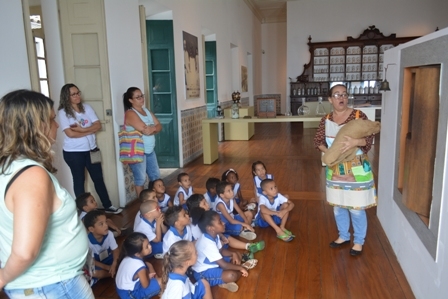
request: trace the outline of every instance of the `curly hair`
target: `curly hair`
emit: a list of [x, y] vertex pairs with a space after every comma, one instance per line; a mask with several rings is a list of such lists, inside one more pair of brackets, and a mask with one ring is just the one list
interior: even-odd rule
[[40, 93], [29, 90], [22, 89], [11, 92], [5, 95], [0, 101], [0, 173], [4, 174], [13, 162], [21, 157], [25, 157], [35, 161], [42, 165], [48, 171], [53, 173], [57, 170], [52, 166], [53, 158], [53, 152], [51, 149], [51, 141], [48, 136], [50, 132], [52, 119], [51, 118], [54, 103], [51, 99]]
[[[69, 83], [64, 85], [61, 89], [60, 96], [60, 103], [58, 109], [59, 110], [63, 109], [67, 116], [72, 116], [70, 117], [76, 118], [75, 115], [70, 99], [70, 88], [74, 87], [78, 89], [79, 92], [79, 88], [73, 83]], [[85, 112], [84, 107], [82, 101], [77, 105], [80, 112], [80, 113], [84, 113]]]

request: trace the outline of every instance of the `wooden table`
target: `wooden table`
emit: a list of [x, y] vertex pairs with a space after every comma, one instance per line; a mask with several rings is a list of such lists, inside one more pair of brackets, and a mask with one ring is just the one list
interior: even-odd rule
[[203, 119], [202, 122], [203, 148], [203, 158], [204, 164], [211, 164], [218, 159], [218, 124], [221, 123], [242, 124], [257, 123], [282, 122], [319, 122], [323, 116], [317, 116], [313, 115], [311, 116], [278, 116], [274, 118], [260, 118], [254, 117], [250, 119], [246, 119], [240, 118], [241, 119], [222, 118], [224, 119], [211, 118]]

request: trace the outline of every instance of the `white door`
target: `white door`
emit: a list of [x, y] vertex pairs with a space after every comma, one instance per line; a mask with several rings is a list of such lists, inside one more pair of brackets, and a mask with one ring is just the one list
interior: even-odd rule
[[[104, 4], [102, 0], [59, 0], [60, 22], [66, 83], [75, 83], [82, 92], [83, 100], [93, 107], [102, 125], [102, 130], [97, 133], [97, 142], [102, 154], [102, 163], [104, 179], [111, 200], [114, 206], [119, 206], [117, 175], [117, 168], [114, 147], [113, 129], [111, 119], [113, 115], [107, 111], [111, 111], [111, 100], [105, 26]], [[87, 190], [93, 194], [101, 205], [93, 185], [93, 183], [89, 177]]]

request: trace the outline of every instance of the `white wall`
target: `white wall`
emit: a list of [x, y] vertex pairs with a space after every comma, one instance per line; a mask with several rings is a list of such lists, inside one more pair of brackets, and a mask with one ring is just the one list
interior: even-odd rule
[[262, 81], [262, 94], [269, 94], [280, 93], [282, 106], [281, 110], [283, 114], [285, 112], [287, 105], [287, 100], [289, 96], [286, 92], [285, 87], [289, 82], [286, 75], [287, 74], [286, 51], [287, 40], [286, 23], [267, 23], [261, 25], [262, 31], [262, 72], [263, 76]]
[[[417, 36], [424, 35], [434, 31], [436, 27], [443, 28], [448, 27], [448, 19], [445, 15], [448, 11], [448, 0], [429, 0], [425, 1], [415, 0], [377, 0], [373, 1], [345, 0], [328, 1], [324, 0], [305, 0], [301, 1], [287, 1], [287, 77], [295, 78], [303, 72], [303, 65], [309, 62], [310, 56], [307, 43], [310, 34], [313, 42], [333, 41], [344, 40], [349, 36], [356, 38], [370, 25], [374, 25], [386, 36], [396, 32], [396, 37]], [[285, 90], [289, 95], [289, 86], [285, 86]]]
[[26, 45], [25, 39], [24, 26], [21, 1], [0, 1], [0, 33], [2, 46], [0, 48], [0, 98], [8, 92], [17, 89], [30, 89], [31, 85]]
[[[393, 248], [416, 298], [427, 298], [436, 299], [448, 298], [448, 251], [446, 247], [448, 243], [448, 191], [446, 187], [448, 182], [446, 173], [448, 164], [446, 154], [447, 144], [441, 144], [437, 141], [437, 151], [441, 153], [436, 159], [444, 162], [442, 181], [443, 186], [435, 186], [435, 189], [442, 188], [439, 227], [436, 261], [430, 254], [394, 200], [394, 183], [397, 176], [396, 172], [398, 161], [397, 148], [399, 143], [397, 139], [401, 110], [400, 100], [401, 95], [400, 86], [402, 79], [398, 78], [404, 65], [400, 67], [401, 55], [401, 50], [443, 36], [448, 36], [448, 28], [447, 28], [389, 50], [385, 54], [385, 63], [396, 63], [396, 66], [388, 68], [387, 78], [390, 83], [391, 91], [386, 93], [383, 103], [381, 120], [383, 128], [398, 128], [390, 130], [382, 130], [380, 153], [390, 153], [386, 155], [380, 155], [378, 197], [380, 202], [377, 209], [378, 217]], [[448, 97], [448, 87], [446, 77], [447, 66], [445, 62], [441, 69], [440, 106], [439, 123], [445, 126], [441, 131], [446, 130], [446, 115], [448, 108], [446, 101]], [[425, 53], [414, 57], [424, 57], [425, 64], [433, 64], [442, 61], [446, 62], [448, 57], [442, 54], [443, 58], [434, 55], [430, 49]], [[422, 56], [427, 53], [431, 53], [427, 56]]]

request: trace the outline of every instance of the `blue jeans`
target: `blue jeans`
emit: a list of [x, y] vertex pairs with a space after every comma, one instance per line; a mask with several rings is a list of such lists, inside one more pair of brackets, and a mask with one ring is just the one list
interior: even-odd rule
[[91, 288], [87, 281], [83, 275], [78, 275], [76, 277], [46, 286], [36, 288], [20, 289], [4, 290], [8, 297], [14, 299], [81, 299], [95, 299]]
[[365, 210], [361, 210], [347, 209], [338, 207], [334, 207], [334, 214], [337, 226], [339, 233], [339, 237], [344, 240], [350, 240], [350, 234], [349, 230], [350, 224], [350, 216], [352, 222], [354, 234], [354, 243], [357, 244], [363, 245], [367, 230], [367, 218]]
[[105, 209], [109, 208], [112, 204], [109, 197], [104, 181], [101, 163], [92, 164], [90, 158], [90, 151], [80, 152], [69, 152], [63, 151], [63, 157], [70, 169], [72, 174], [75, 195], [76, 197], [84, 193], [85, 193], [85, 169], [87, 169], [94, 184], [95, 189]]
[[145, 154], [143, 162], [134, 164], [129, 164], [130, 167], [133, 173], [134, 179], [134, 184], [137, 186], [143, 186], [146, 180], [146, 173], [150, 181], [153, 181], [160, 178], [160, 170], [158, 165], [157, 158], [155, 152], [149, 154]]

